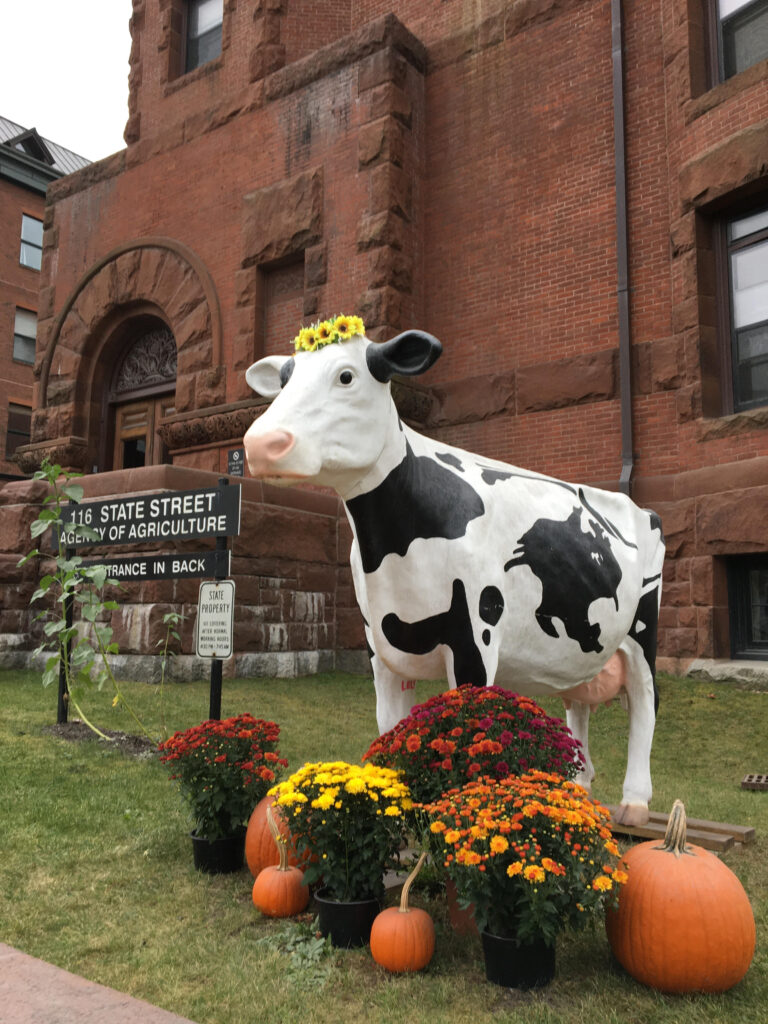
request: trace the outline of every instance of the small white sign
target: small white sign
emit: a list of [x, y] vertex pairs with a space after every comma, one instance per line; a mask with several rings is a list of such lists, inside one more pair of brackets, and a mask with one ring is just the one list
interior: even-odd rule
[[235, 583], [231, 580], [200, 583], [196, 635], [196, 652], [198, 657], [226, 660], [233, 656], [233, 634]]

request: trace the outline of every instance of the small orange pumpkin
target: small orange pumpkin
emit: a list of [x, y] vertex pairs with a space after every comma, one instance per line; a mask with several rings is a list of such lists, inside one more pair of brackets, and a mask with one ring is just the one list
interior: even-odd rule
[[302, 871], [298, 868], [287, 864], [286, 841], [280, 832], [271, 807], [266, 808], [266, 819], [273, 841], [277, 848], [279, 861], [277, 865], [269, 865], [261, 870], [253, 885], [252, 895], [253, 903], [264, 915], [272, 917], [288, 917], [299, 913], [305, 909], [309, 901], [309, 887], [304, 884]]
[[376, 962], [390, 971], [396, 973], [417, 971], [427, 966], [433, 956], [435, 945], [435, 930], [431, 917], [424, 910], [409, 907], [408, 900], [410, 888], [425, 860], [427, 853], [423, 851], [416, 865], [403, 886], [399, 907], [390, 907], [378, 914], [373, 923], [370, 939], [371, 954]]
[[628, 871], [628, 882], [621, 887], [617, 909], [606, 913], [606, 928], [612, 951], [625, 970], [638, 981], [668, 993], [723, 992], [735, 985], [746, 973], [754, 953], [756, 932], [754, 918], [747, 896], [737, 876], [711, 852], [686, 842], [686, 822], [684, 804], [677, 800], [672, 809], [665, 838], [661, 844], [654, 840], [635, 845], [621, 860], [619, 867]]
[[[256, 806], [248, 822], [245, 841], [245, 857], [252, 875], [256, 878], [264, 867], [279, 864], [279, 853], [267, 823], [267, 809], [273, 806], [274, 797], [266, 795]], [[294, 866], [298, 864], [293, 848], [289, 828], [278, 808], [273, 811], [277, 818], [277, 825], [289, 848], [287, 852], [287, 863]]]

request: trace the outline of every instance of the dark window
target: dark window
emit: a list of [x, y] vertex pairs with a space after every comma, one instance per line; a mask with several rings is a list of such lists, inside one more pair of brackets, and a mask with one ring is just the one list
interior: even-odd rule
[[768, 659], [768, 554], [731, 557], [728, 566], [729, 601], [731, 627], [731, 654], [733, 658]]
[[218, 57], [221, 52], [221, 45], [223, 10], [223, 0], [189, 0], [187, 7], [187, 23], [185, 71], [188, 72]]
[[734, 412], [768, 404], [768, 207], [727, 222], [725, 229], [725, 241], [727, 257], [727, 282], [730, 325], [731, 360]]
[[721, 79], [727, 79], [764, 59], [768, 58], [768, 0], [716, 0], [716, 7], [719, 49], [719, 67]]
[[20, 256], [20, 264], [40, 271], [42, 256], [43, 226], [41, 221], [33, 217], [23, 214], [22, 219]]
[[11, 457], [18, 447], [29, 443], [31, 431], [31, 408], [25, 406], [9, 402], [8, 409], [7, 429], [6, 436], [6, 457]]
[[36, 335], [37, 327], [37, 315], [30, 311], [16, 308], [13, 344], [13, 360], [33, 365], [35, 360]]

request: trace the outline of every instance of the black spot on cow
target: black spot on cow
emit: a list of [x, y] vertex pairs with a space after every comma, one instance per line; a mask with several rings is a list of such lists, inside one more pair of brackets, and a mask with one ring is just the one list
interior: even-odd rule
[[658, 608], [659, 597], [658, 588], [654, 588], [641, 596], [629, 634], [641, 647], [653, 679], [654, 699], [655, 712], [658, 713], [659, 697], [655, 679], [656, 671], [655, 662], [657, 646]]
[[557, 618], [562, 622], [568, 636], [577, 641], [584, 652], [600, 652], [604, 649], [599, 640], [601, 626], [589, 622], [588, 614], [591, 603], [599, 598], [611, 597], [618, 608], [617, 589], [622, 576], [621, 568], [611, 550], [606, 533], [596, 520], [588, 519], [590, 532], [582, 530], [582, 510], [576, 506], [566, 521], [540, 519], [519, 539], [515, 557], [505, 564], [505, 571], [526, 564], [542, 584], [542, 600], [535, 614], [539, 626], [548, 636], [559, 638], [553, 619]]
[[489, 629], [485, 629], [482, 634], [482, 640], [487, 647], [490, 643], [491, 639], [491, 633]]
[[388, 642], [394, 647], [407, 653], [421, 655], [428, 654], [441, 644], [448, 646], [453, 651], [454, 671], [457, 685], [470, 684], [484, 687], [487, 677], [481, 654], [475, 642], [464, 585], [460, 579], [456, 579], [453, 584], [451, 602], [449, 610], [415, 622], [404, 622], [394, 613], [387, 614], [382, 621], [382, 630]]
[[554, 485], [563, 488], [576, 495], [578, 493], [575, 487], [563, 481], [545, 477], [535, 476], [525, 472], [500, 470], [490, 467], [480, 465], [481, 471], [481, 478], [486, 485], [493, 486], [496, 482], [516, 478], [529, 480], [539, 483], [545, 483]]
[[482, 620], [490, 625], [495, 626], [500, 619], [504, 609], [504, 601], [503, 596], [498, 588], [494, 586], [486, 586], [481, 593], [479, 601], [479, 614]]
[[415, 455], [406, 441], [406, 455], [398, 466], [392, 470], [380, 485], [371, 491], [349, 500], [346, 504], [354, 522], [364, 573], [374, 572], [388, 554], [405, 555], [413, 540], [437, 538], [454, 539], [464, 536], [469, 522], [483, 514], [485, 507], [480, 495], [465, 481], [430, 457]]
[[580, 488], [578, 493], [581, 501], [584, 506], [595, 518], [600, 524], [606, 532], [622, 542], [625, 546], [637, 550], [637, 544], [626, 539], [614, 524], [591, 506], [587, 501], [584, 494], [583, 489]]
[[490, 486], [492, 486], [498, 481], [506, 480], [512, 477], [512, 473], [489, 468], [487, 467], [482, 467], [481, 477], [484, 483]]
[[451, 466], [460, 472], [464, 472], [464, 468], [460, 459], [452, 453], [441, 453], [436, 453], [436, 457], [446, 464]]

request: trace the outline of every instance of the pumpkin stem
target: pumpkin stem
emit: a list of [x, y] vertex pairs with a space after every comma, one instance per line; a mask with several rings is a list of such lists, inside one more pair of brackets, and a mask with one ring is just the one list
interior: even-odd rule
[[410, 889], [412, 884], [419, 872], [427, 856], [427, 851], [423, 851], [420, 856], [414, 868], [407, 878], [402, 889], [399, 909], [401, 913], [409, 913], [408, 898]]
[[280, 833], [273, 814], [271, 804], [266, 809], [266, 818], [269, 829], [275, 843], [278, 849], [279, 857], [279, 861], [278, 870], [284, 872], [288, 870], [287, 864], [286, 845], [285, 841]]
[[680, 799], [676, 800], [670, 813], [663, 843], [657, 849], [673, 853], [676, 858], [690, 851], [686, 844], [687, 833], [686, 828], [686, 817], [684, 805]]

